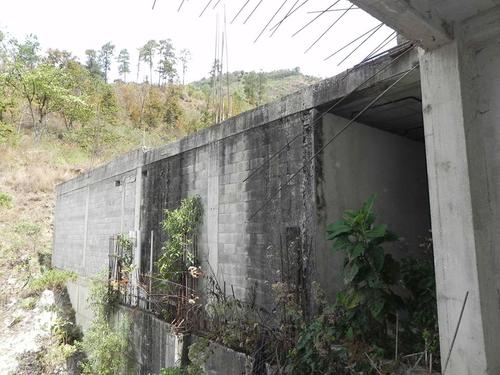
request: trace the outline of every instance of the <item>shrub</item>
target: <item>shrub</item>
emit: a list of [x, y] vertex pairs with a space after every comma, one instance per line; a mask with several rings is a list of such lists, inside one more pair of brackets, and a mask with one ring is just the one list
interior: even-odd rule
[[79, 348], [84, 351], [87, 357], [86, 361], [82, 365], [83, 373], [90, 375], [113, 375], [122, 373], [127, 365], [127, 356], [130, 346], [128, 340], [130, 323], [126, 320], [121, 321], [116, 328], [109, 323], [109, 317], [111, 312], [117, 301], [116, 294], [112, 291], [108, 290], [108, 285], [105, 280], [95, 279], [91, 283], [89, 299], [88, 301], [95, 315], [95, 316], [81, 343], [78, 344]]
[[177, 281], [180, 274], [188, 269], [188, 267], [194, 265], [195, 260], [193, 254], [188, 248], [193, 242], [193, 238], [201, 221], [203, 212], [200, 197], [187, 198], [182, 200], [180, 208], [173, 210], [166, 210], [165, 217], [161, 224], [163, 230], [168, 234], [168, 239], [165, 243], [162, 249], [163, 253], [157, 263], [159, 273], [164, 279], [168, 280]]
[[435, 276], [434, 265], [432, 255], [432, 242], [429, 249], [431, 254], [423, 254], [426, 256], [421, 259], [410, 258], [402, 260], [401, 275], [401, 279], [402, 285], [409, 294], [405, 299], [405, 306], [407, 311], [408, 317], [403, 323], [404, 330], [402, 334], [402, 343], [408, 346], [407, 350], [411, 350], [432, 353], [435, 360], [439, 361], [439, 342], [437, 310]]
[[322, 314], [305, 327], [300, 334], [295, 348], [291, 350], [287, 358], [288, 364], [285, 369], [285, 373], [290, 374], [303, 374], [320, 375], [333, 374], [338, 375], [346, 373], [345, 369], [347, 362], [347, 352], [345, 348], [339, 345], [333, 345], [339, 342], [338, 332], [335, 326], [335, 311], [330, 311]]
[[0, 208], [6, 208], [8, 209], [12, 208], [13, 204], [12, 203], [12, 197], [6, 193], [0, 192]]
[[16, 133], [14, 127], [11, 125], [4, 122], [0, 121], [0, 145], [5, 144], [12, 142], [15, 138]]
[[30, 237], [34, 237], [41, 233], [41, 227], [39, 224], [28, 221], [21, 221], [15, 225], [15, 231], [16, 233]]
[[28, 297], [22, 300], [20, 305], [21, 307], [22, 308], [26, 310], [32, 310], [36, 307], [37, 299], [33, 297]]
[[399, 270], [399, 263], [394, 260], [391, 255], [385, 253], [383, 244], [398, 238], [388, 230], [386, 225], [374, 225], [376, 217], [373, 211], [375, 196], [371, 196], [359, 211], [345, 211], [343, 219], [336, 222], [328, 227], [328, 239], [333, 241], [333, 250], [344, 252], [344, 279], [345, 289], [337, 295], [337, 304], [345, 315], [345, 333], [348, 338], [381, 344], [386, 342], [387, 321], [394, 321], [396, 313], [402, 305], [402, 300], [393, 292], [392, 287], [398, 282]]
[[81, 332], [78, 326], [66, 318], [59, 315], [56, 319], [53, 325], [52, 330], [52, 334], [58, 341], [62, 345], [73, 345], [75, 341], [79, 340], [81, 337]]
[[74, 281], [77, 279], [77, 275], [73, 272], [54, 269], [52, 269], [45, 272], [40, 276], [30, 282], [29, 286], [31, 291], [35, 293], [39, 293], [47, 289], [51, 290], [55, 292], [59, 292], [64, 289], [68, 281]]
[[128, 322], [122, 322], [117, 329], [112, 328], [107, 320], [103, 316], [98, 316], [92, 323], [90, 327], [85, 334], [80, 346], [86, 354], [87, 359], [83, 366], [83, 373], [90, 375], [113, 375], [122, 373], [127, 364], [126, 354], [129, 349], [128, 336], [129, 326]]
[[322, 311], [312, 322], [305, 324], [300, 333], [295, 346], [290, 352], [287, 361], [286, 372], [292, 374], [347, 374], [348, 367], [358, 373], [368, 374], [373, 372], [372, 364], [366, 361], [368, 352], [377, 359], [383, 358], [385, 353], [384, 349], [392, 348], [393, 338], [389, 333], [387, 325], [394, 321], [397, 313], [402, 305], [402, 299], [391, 290], [398, 283], [399, 265], [391, 256], [385, 253], [383, 246], [386, 242], [397, 240], [396, 236], [389, 231], [385, 225], [376, 225], [373, 210], [375, 199], [373, 195], [358, 211], [345, 211], [343, 219], [328, 226], [328, 239], [333, 241], [333, 250], [344, 252], [344, 289], [338, 293], [336, 304], [321, 306]]

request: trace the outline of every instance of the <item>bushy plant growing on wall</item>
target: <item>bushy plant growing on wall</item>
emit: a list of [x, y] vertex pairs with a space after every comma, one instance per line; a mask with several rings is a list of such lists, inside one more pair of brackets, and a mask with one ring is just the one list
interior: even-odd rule
[[179, 208], [174, 210], [166, 210], [164, 219], [161, 224], [162, 228], [168, 236], [168, 240], [164, 243], [161, 256], [157, 263], [159, 275], [166, 280], [177, 281], [181, 273], [186, 271], [189, 267], [195, 265], [195, 257], [191, 248], [198, 227], [202, 220], [203, 210], [200, 197], [195, 197], [183, 199]]

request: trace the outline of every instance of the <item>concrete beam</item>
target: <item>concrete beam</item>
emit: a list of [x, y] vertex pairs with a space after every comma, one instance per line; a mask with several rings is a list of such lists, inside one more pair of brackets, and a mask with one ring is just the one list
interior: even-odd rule
[[410, 40], [417, 41], [425, 49], [433, 49], [451, 42], [452, 38], [451, 28], [440, 16], [436, 14], [435, 10], [429, 5], [422, 9], [417, 9], [411, 5], [405, 0], [350, 0], [351, 2], [394, 29]]

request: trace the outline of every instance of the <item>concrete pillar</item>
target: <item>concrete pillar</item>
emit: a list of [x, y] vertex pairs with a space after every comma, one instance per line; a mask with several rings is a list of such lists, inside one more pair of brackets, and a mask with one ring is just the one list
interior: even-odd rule
[[[421, 75], [432, 223], [434, 243], [442, 364], [446, 361], [459, 321], [460, 312], [466, 292], [470, 293], [460, 325], [446, 373], [456, 375], [500, 374], [500, 146], [500, 34], [490, 29], [500, 25], [500, 11], [496, 9], [498, 16], [493, 23], [476, 18], [457, 26], [456, 39], [451, 43], [432, 51], [421, 52]], [[482, 16], [491, 21], [492, 13]]]
[[218, 246], [219, 224], [219, 142], [214, 142], [209, 147], [209, 158], [207, 162], [207, 177], [208, 181], [207, 188], [206, 228], [207, 232], [208, 248], [208, 262], [210, 267], [207, 271], [213, 271], [218, 279], [220, 275], [219, 264]]
[[[141, 247], [142, 243], [141, 224], [142, 191], [142, 166], [136, 167], [135, 190], [134, 215], [134, 229], [136, 245], [134, 249], [133, 261], [134, 265], [134, 270], [132, 280], [132, 289], [138, 297], [140, 293], [139, 287], [138, 289], [141, 270], [142, 251]], [[139, 301], [135, 297], [131, 305], [137, 305]]]

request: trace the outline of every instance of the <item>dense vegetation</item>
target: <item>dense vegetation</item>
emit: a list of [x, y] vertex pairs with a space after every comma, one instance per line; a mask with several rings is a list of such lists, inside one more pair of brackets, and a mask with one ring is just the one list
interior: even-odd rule
[[[81, 62], [69, 51], [50, 49], [42, 54], [37, 36], [29, 35], [23, 42], [13, 39], [0, 32], [0, 142], [5, 142], [25, 130], [31, 131], [35, 142], [40, 143], [43, 137], [51, 137], [74, 145], [94, 159], [109, 158], [109, 149], [119, 152], [142, 145], [158, 145], [212, 124], [216, 120], [217, 100], [225, 101], [223, 119], [275, 99], [316, 80], [302, 75], [298, 69], [268, 73], [236, 72], [228, 74], [224, 79], [226, 97], [214, 98], [214, 76], [188, 85], [183, 84], [190, 61], [190, 52], [184, 49], [177, 53], [171, 40], [149, 41], [139, 49], [139, 59], [137, 63], [137, 78], [136, 82], [126, 83], [132, 64], [128, 50], [124, 49], [116, 53], [114, 45], [109, 41], [98, 50], [90, 49], [86, 51], [86, 62]], [[109, 72], [112, 64], [116, 64], [122, 78], [109, 83]], [[144, 81], [139, 83], [140, 71], [145, 71]]]

